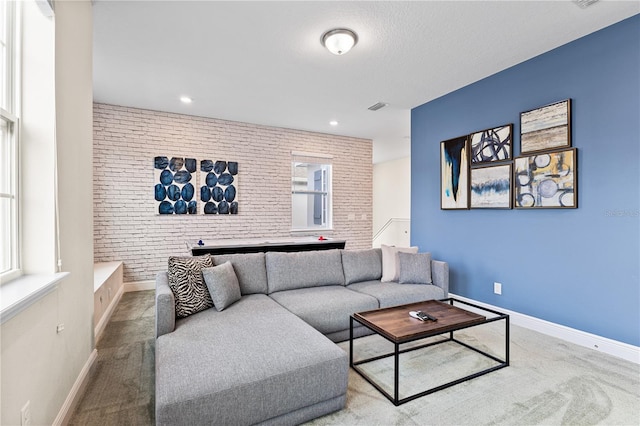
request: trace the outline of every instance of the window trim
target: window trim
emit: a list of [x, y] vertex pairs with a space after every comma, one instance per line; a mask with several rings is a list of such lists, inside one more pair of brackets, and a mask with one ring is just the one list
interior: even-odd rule
[[[323, 204], [322, 209], [325, 213], [325, 226], [301, 227], [295, 227], [293, 222], [294, 216], [293, 208], [291, 214], [291, 233], [306, 233], [333, 231], [333, 190], [332, 186], [333, 172], [332, 156], [323, 154], [292, 152], [291, 165], [291, 177], [290, 181], [291, 187], [291, 201], [293, 206], [293, 196], [297, 194], [308, 195], [321, 195]], [[306, 190], [294, 190], [293, 185], [295, 177], [294, 171], [297, 164], [313, 164], [321, 166], [323, 171], [327, 171], [326, 184], [326, 189], [320, 191], [308, 189]]]
[[0, 271], [0, 282], [5, 283], [22, 275], [21, 250], [20, 191], [21, 191], [20, 174], [20, 121], [19, 117], [20, 105], [19, 95], [21, 86], [20, 73], [20, 32], [21, 8], [20, 2], [8, 1], [3, 1], [5, 8], [5, 22], [3, 22], [7, 32], [5, 49], [6, 59], [6, 81], [1, 84], [6, 84], [6, 109], [0, 104], [0, 118], [7, 123], [11, 170], [10, 178], [9, 193], [1, 193], [0, 197], [12, 199], [10, 225], [11, 233], [10, 237], [11, 257], [9, 269], [5, 271]]

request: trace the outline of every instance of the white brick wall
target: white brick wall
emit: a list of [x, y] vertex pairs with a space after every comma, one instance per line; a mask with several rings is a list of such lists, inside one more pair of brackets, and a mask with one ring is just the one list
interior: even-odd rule
[[[124, 282], [152, 280], [157, 272], [165, 269], [168, 255], [189, 255], [186, 242], [206, 240], [291, 237], [291, 218], [290, 168], [291, 150], [333, 155], [333, 231], [322, 232], [324, 236], [346, 239], [348, 249], [369, 248], [372, 243], [372, 144], [370, 140], [316, 133], [102, 104], [94, 104], [94, 262], [124, 261]], [[239, 215], [158, 215], [154, 192], [153, 158], [158, 155], [232, 161], [239, 162], [238, 198]], [[355, 214], [355, 220], [349, 220], [349, 214]]]

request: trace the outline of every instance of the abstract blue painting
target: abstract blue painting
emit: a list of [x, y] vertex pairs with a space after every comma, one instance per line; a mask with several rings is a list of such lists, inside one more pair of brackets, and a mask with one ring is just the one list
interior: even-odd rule
[[511, 159], [512, 134], [512, 124], [502, 126], [473, 133], [469, 136], [471, 148], [471, 159], [472, 165], [489, 162], [502, 161]]
[[154, 197], [158, 204], [158, 208], [157, 213], [162, 215], [181, 214], [197, 214], [197, 202], [194, 198], [195, 190], [195, 175], [197, 163], [195, 159], [178, 157], [156, 156], [154, 159], [154, 174], [155, 180]]
[[514, 189], [514, 202], [516, 208], [577, 208], [577, 148], [560, 151], [543, 153], [515, 158]]
[[230, 214], [234, 215], [238, 214], [238, 162], [226, 161], [201, 160], [200, 165], [200, 199], [202, 202], [202, 214], [208, 215], [215, 214], [225, 215]]
[[465, 136], [441, 142], [441, 209], [469, 209], [469, 145], [467, 137]]
[[485, 208], [508, 209], [512, 209], [511, 182], [512, 168], [511, 164], [477, 168], [471, 169], [471, 208]]

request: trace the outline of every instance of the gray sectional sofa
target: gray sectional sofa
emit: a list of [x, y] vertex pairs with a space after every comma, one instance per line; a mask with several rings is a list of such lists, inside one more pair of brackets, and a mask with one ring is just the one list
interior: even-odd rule
[[[276, 252], [211, 256], [215, 265], [230, 261], [237, 276], [242, 298], [222, 311], [207, 309], [185, 318], [176, 319], [174, 296], [169, 286], [166, 272], [159, 273], [156, 280], [156, 424], [161, 425], [201, 425], [298, 424], [343, 408], [347, 400], [348, 355], [334, 343], [349, 339], [350, 315], [355, 312], [448, 296], [448, 263], [431, 261], [432, 284], [402, 284], [380, 281], [382, 274], [381, 249], [365, 250], [333, 250], [292, 253]], [[354, 329], [354, 336], [366, 335], [369, 331], [362, 327]]]

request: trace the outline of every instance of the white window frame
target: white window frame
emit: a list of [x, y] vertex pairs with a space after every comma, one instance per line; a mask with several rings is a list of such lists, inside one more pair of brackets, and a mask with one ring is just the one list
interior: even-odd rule
[[[293, 152], [291, 166], [291, 192], [292, 196], [291, 203], [292, 204], [291, 225], [292, 232], [308, 232], [332, 230], [332, 165], [331, 156], [320, 154], [303, 153]], [[312, 225], [310, 227], [307, 219], [307, 226], [300, 226], [296, 224], [295, 199], [295, 195], [305, 195], [308, 197], [321, 197], [321, 207], [320, 207], [322, 223], [316, 226]], [[297, 167], [302, 165], [312, 165], [317, 166], [322, 173], [320, 189], [314, 189], [308, 188], [304, 189], [296, 188], [299, 178], [295, 172]], [[304, 212], [308, 213], [308, 209]]]
[[[0, 39], [0, 45], [4, 45], [3, 51], [6, 68], [3, 73], [3, 82], [5, 99], [0, 99], [0, 119], [6, 124], [7, 136], [3, 143], [8, 143], [8, 147], [0, 147], [0, 152], [8, 157], [0, 163], [4, 167], [6, 160], [9, 169], [7, 174], [3, 174], [0, 179], [8, 179], [9, 183], [0, 185], [0, 198], [10, 201], [10, 211], [6, 219], [9, 223], [0, 223], [0, 227], [3, 231], [2, 256], [8, 256], [8, 262], [5, 266], [5, 258], [0, 265], [0, 278], [3, 283], [21, 275], [19, 203], [19, 166], [20, 162], [19, 151], [19, 89], [20, 85], [19, 76], [20, 53], [19, 44], [20, 2], [8, 0], [0, 0], [0, 7], [4, 8], [4, 21], [1, 26], [6, 32]], [[10, 243], [5, 247], [6, 240]], [[8, 249], [8, 254], [4, 251]]]

